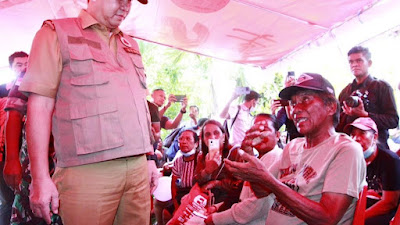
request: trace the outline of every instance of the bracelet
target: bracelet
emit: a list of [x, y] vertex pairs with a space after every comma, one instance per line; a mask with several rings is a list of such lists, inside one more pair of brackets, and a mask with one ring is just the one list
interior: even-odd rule
[[181, 108], [180, 113], [185, 114], [186, 112], [186, 110], [183, 111]]

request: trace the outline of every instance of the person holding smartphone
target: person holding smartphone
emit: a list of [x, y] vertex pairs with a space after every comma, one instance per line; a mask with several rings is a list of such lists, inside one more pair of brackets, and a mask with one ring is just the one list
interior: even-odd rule
[[[151, 96], [153, 100], [153, 104], [160, 108], [159, 111], [159, 115], [161, 120], [160, 122], [161, 128], [168, 130], [174, 129], [178, 127], [182, 120], [183, 116], [186, 112], [187, 104], [188, 100], [186, 96], [184, 95], [178, 96], [177, 94], [176, 96], [172, 94], [169, 95], [167, 104], [164, 105], [166, 99], [166, 95], [164, 90], [162, 88], [158, 88], [158, 89], [153, 90]], [[164, 115], [168, 108], [175, 102], [181, 102], [181, 109], [178, 114], [177, 114], [173, 120]]]
[[[220, 117], [227, 120], [227, 125], [229, 136], [229, 143], [233, 145], [240, 145], [245, 136], [245, 132], [251, 127], [253, 118], [251, 114], [254, 110], [258, 103], [260, 96], [257, 92], [251, 90], [247, 87], [237, 87], [235, 91], [230, 99], [220, 114]], [[236, 105], [232, 105], [232, 102], [240, 96], [245, 94], [244, 101], [242, 104]]]
[[204, 124], [201, 130], [201, 151], [198, 156], [194, 179], [194, 183], [196, 182], [205, 189], [211, 190], [215, 197], [215, 203], [219, 203], [224, 202], [220, 205], [219, 210], [226, 210], [234, 203], [238, 202], [243, 182], [234, 178], [230, 172], [226, 170], [223, 163], [223, 159], [228, 158], [235, 161], [240, 159], [237, 152], [238, 148], [230, 148], [226, 132], [220, 123], [215, 120], [207, 120]]
[[[293, 120], [292, 116], [290, 114], [290, 110], [289, 101], [287, 100], [280, 99], [278, 100], [273, 100], [271, 107], [272, 114], [277, 116], [276, 117], [277, 122], [278, 126], [278, 129], [283, 125], [285, 124], [287, 133], [287, 137], [286, 138], [285, 143], [287, 143], [291, 140], [298, 137], [303, 137], [303, 135], [298, 132]], [[285, 81], [285, 87], [288, 87], [293, 85], [296, 81], [295, 74], [293, 71], [289, 71]], [[279, 108], [278, 112], [275, 111]]]
[[[273, 198], [269, 196], [262, 198], [257, 198], [251, 189], [250, 184], [245, 182], [240, 195], [240, 202], [233, 205], [230, 209], [220, 212], [208, 214], [205, 224], [223, 225], [234, 224], [259, 225], [265, 225], [266, 219], [268, 215], [268, 212], [273, 203]], [[252, 127], [246, 132], [246, 136], [242, 143], [242, 149], [250, 151], [254, 148], [260, 153], [258, 157], [266, 167], [271, 167], [275, 161], [281, 157], [282, 151], [277, 145], [280, 134], [277, 128], [276, 118], [273, 115], [261, 113], [261, 114], [256, 115]]]

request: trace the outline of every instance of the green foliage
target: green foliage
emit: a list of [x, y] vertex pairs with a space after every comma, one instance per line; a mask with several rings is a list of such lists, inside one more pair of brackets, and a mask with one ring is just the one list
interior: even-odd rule
[[274, 79], [274, 83], [265, 83], [262, 87], [260, 91], [261, 98], [259, 100], [259, 106], [257, 109], [256, 113], [260, 113], [262, 112], [267, 113], [271, 113], [271, 108], [270, 108], [272, 100], [280, 98], [278, 96], [279, 92], [283, 89], [283, 81], [284, 77], [283, 74], [277, 73], [275, 73]]
[[[200, 110], [200, 118], [219, 114], [218, 109], [222, 109], [217, 105], [217, 94], [221, 87], [225, 85], [225, 80], [221, 84], [215, 81], [218, 75], [214, 75], [209, 71], [213, 68], [218, 67], [216, 60], [211, 58], [197, 55], [138, 40], [139, 45], [146, 70], [147, 80], [149, 92], [157, 88], [163, 88], [167, 95], [172, 94], [186, 95], [188, 98], [188, 106], [193, 105], [197, 105]], [[261, 94], [260, 105], [257, 112], [270, 112], [270, 104], [271, 99], [277, 98], [277, 94], [282, 87], [283, 82], [283, 78], [282, 74], [275, 74], [274, 83], [265, 83], [261, 89], [255, 90]], [[246, 70], [246, 66], [242, 65], [232, 64], [233, 66], [222, 72], [227, 77], [226, 82], [231, 81], [238, 87], [243, 87], [247, 86], [254, 90], [254, 88], [247, 78], [252, 75]], [[175, 103], [166, 111], [165, 115], [172, 119], [179, 113], [181, 106], [179, 103]], [[164, 138], [170, 131], [162, 130], [162, 138]], [[188, 112], [184, 117], [182, 121], [189, 121]], [[237, 101], [242, 102], [244, 95]]]

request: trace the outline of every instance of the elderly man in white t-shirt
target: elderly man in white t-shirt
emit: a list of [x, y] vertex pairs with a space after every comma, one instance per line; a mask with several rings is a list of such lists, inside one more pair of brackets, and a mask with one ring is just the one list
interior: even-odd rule
[[272, 192], [275, 196], [275, 200], [269, 213], [266, 224], [348, 224], [352, 224], [355, 207], [359, 194], [365, 184], [366, 166], [361, 147], [347, 135], [336, 132], [334, 126], [338, 123], [339, 107], [332, 85], [319, 74], [306, 73], [300, 76], [294, 85], [283, 89], [279, 95], [282, 99], [290, 100], [294, 122], [299, 132], [305, 136], [291, 141], [283, 151], [282, 158], [274, 163], [269, 169], [261, 162], [253, 156], [243, 153], [242, 158], [248, 162], [243, 163], [226, 160], [225, 166], [237, 177], [250, 182], [253, 190], [258, 197], [266, 197]]

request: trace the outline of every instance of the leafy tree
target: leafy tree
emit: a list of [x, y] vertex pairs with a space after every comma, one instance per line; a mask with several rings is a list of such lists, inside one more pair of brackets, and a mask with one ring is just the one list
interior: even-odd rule
[[[210, 69], [219, 65], [215, 59], [181, 51], [163, 46], [138, 40], [139, 45], [146, 70], [149, 93], [156, 88], [163, 88], [167, 94], [186, 94], [189, 100], [188, 105], [197, 105], [200, 110], [200, 117], [212, 117], [219, 114], [217, 100], [217, 96], [219, 89], [226, 84], [216, 83], [214, 75], [210, 73]], [[260, 90], [256, 90], [261, 94], [260, 106], [256, 112], [270, 112], [270, 100], [277, 98], [277, 94], [283, 86], [283, 76], [280, 74], [275, 74], [275, 78], [274, 83], [265, 83]], [[226, 81], [231, 81], [238, 87], [242, 87], [247, 86], [253, 89], [252, 84], [248, 81], [247, 76], [251, 76], [245, 65], [233, 64], [226, 73]], [[177, 115], [181, 107], [179, 103], [174, 103], [167, 111], [165, 115], [172, 119]], [[187, 113], [182, 120], [190, 120]], [[162, 131], [163, 138], [170, 132]], [[238, 101], [242, 102], [244, 95]]]

